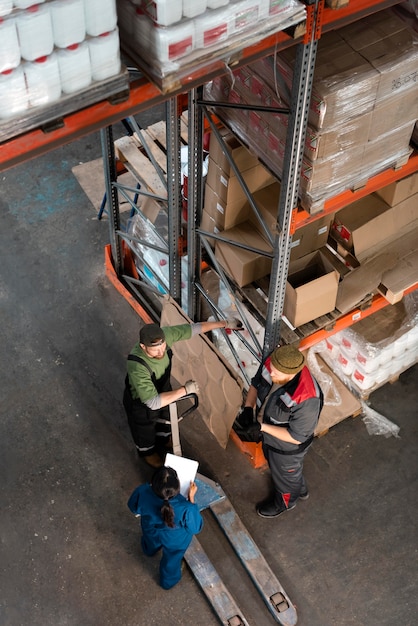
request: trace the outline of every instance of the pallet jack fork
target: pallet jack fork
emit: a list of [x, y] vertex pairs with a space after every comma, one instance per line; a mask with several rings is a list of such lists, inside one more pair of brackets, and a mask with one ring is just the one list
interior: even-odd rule
[[[294, 626], [297, 622], [296, 609], [237, 514], [228, 498], [218, 483], [198, 473], [195, 481], [198, 488], [196, 495], [196, 502], [201, 510], [209, 509], [224, 533], [275, 620], [283, 626]], [[195, 536], [184, 557], [195, 578], [212, 606], [221, 623], [226, 626], [249, 626], [249, 624]], [[195, 404], [178, 418], [177, 403], [169, 404], [170, 418], [174, 454], [182, 456], [179, 432], [179, 420], [198, 406], [198, 400], [196, 394], [189, 394]]]

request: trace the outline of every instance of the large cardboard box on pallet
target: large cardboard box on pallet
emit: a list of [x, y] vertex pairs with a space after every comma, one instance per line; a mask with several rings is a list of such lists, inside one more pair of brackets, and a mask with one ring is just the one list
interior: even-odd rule
[[376, 93], [376, 102], [391, 95], [418, 89], [418, 84], [416, 80], [416, 75], [418, 64], [418, 47], [405, 23], [389, 9], [387, 9], [352, 23], [338, 31], [340, 37], [344, 39], [352, 49], [359, 53], [379, 73], [379, 80]]
[[294, 327], [298, 327], [334, 310], [336, 301], [339, 279], [339, 274], [325, 255], [321, 254], [321, 250], [309, 254], [291, 263], [286, 286], [284, 308], [284, 315]]
[[[292, 237], [291, 250], [291, 260], [295, 260], [326, 245], [331, 224], [333, 220], [333, 215], [329, 214], [323, 216], [312, 222], [298, 229]], [[277, 221], [280, 191], [280, 183], [276, 182], [271, 185], [265, 187], [257, 191], [252, 195], [265, 225], [274, 239], [277, 233]], [[264, 231], [257, 217], [254, 212], [250, 211], [250, 220], [261, 234], [265, 236]]]
[[[215, 257], [226, 272], [240, 287], [244, 286], [269, 274], [271, 270], [272, 258], [263, 254], [241, 248], [230, 243], [217, 240], [215, 246]], [[272, 254], [272, 248], [260, 234], [256, 230], [251, 222], [247, 221], [223, 232], [221, 236], [232, 242], [236, 242], [259, 250], [268, 253]]]

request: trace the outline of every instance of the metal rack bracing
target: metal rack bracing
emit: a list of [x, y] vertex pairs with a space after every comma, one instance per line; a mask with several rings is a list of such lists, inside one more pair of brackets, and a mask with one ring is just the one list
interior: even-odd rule
[[[189, 210], [187, 220], [188, 279], [194, 287], [188, 290], [187, 303], [182, 302], [180, 245], [181, 241], [180, 155], [180, 95], [165, 96], [144, 78], [133, 81], [128, 98], [118, 103], [101, 102], [67, 116], [64, 125], [47, 134], [40, 129], [17, 137], [3, 144], [0, 159], [0, 169], [5, 169], [96, 130], [100, 130], [104, 163], [109, 222], [109, 237], [114, 268], [119, 279], [125, 282], [151, 316], [155, 313], [148, 299], [141, 291], [146, 281], [137, 279], [124, 272], [124, 248], [132, 247], [132, 240], [121, 226], [117, 194], [121, 194], [131, 203], [129, 193], [137, 190], [124, 190], [118, 181], [112, 130], [112, 124], [162, 102], [166, 103], [167, 144], [170, 148], [167, 163], [167, 197], [166, 202], [169, 238], [159, 236], [156, 243], [140, 242], [168, 255], [170, 260], [168, 292], [180, 305], [187, 306], [189, 317], [199, 319], [202, 299], [206, 300], [215, 315], [222, 314], [208, 296], [201, 282], [202, 253], [211, 256], [207, 235], [200, 228], [200, 216], [203, 200], [202, 175], [202, 135], [205, 117], [210, 122], [210, 114], [206, 105], [202, 105], [202, 79], [206, 82], [225, 71], [222, 63], [205, 76], [192, 77], [187, 87], [189, 128]], [[283, 309], [284, 291], [289, 261], [291, 237], [296, 229], [316, 217], [296, 209], [302, 144], [307, 122], [307, 108], [309, 103], [317, 43], [322, 31], [331, 30], [396, 4], [399, 0], [351, 0], [348, 5], [337, 10], [324, 8], [323, 0], [316, 0], [315, 4], [307, 5], [307, 34], [302, 42], [296, 43], [281, 33], [243, 51], [237, 65], [244, 65], [256, 59], [291, 45], [297, 45], [297, 57], [292, 90], [291, 108], [277, 221], [278, 225], [277, 234], [273, 243], [273, 264], [265, 310], [265, 341], [260, 350], [264, 356], [279, 340], [281, 313]], [[354, 194], [342, 194], [328, 203], [324, 210], [330, 212], [382, 186], [418, 170], [418, 155], [414, 155], [403, 169], [374, 177], [365, 187]], [[309, 336], [299, 338], [301, 346], [312, 345], [328, 332], [334, 332], [353, 323], [354, 318], [364, 317], [385, 306], [385, 301], [379, 296], [375, 296], [367, 310], [344, 316], [335, 321], [330, 319], [326, 330], [312, 328]], [[215, 259], [213, 264], [235, 300], [238, 311], [246, 318], [241, 306], [242, 292], [236, 298], [227, 279]], [[247, 189], [247, 197], [256, 214], [257, 209]], [[217, 136], [216, 126], [212, 125], [212, 135]]]

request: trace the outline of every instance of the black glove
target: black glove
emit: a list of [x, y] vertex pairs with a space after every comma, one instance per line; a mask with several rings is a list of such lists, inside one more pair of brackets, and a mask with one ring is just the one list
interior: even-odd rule
[[236, 422], [238, 426], [244, 429], [248, 428], [254, 421], [254, 411], [252, 407], [244, 407], [239, 414], [236, 419]]
[[247, 441], [258, 443], [262, 440], [261, 424], [257, 421], [255, 421], [245, 431], [248, 438]]

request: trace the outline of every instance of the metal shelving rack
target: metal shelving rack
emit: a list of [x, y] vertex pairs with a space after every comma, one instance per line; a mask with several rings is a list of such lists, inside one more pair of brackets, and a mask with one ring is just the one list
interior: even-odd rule
[[[198, 212], [202, 205], [201, 162], [202, 156], [202, 132], [204, 124], [204, 112], [198, 102], [202, 100], [202, 85], [225, 71], [224, 61], [220, 60], [207, 68], [189, 76], [187, 82], [175, 93], [164, 95], [143, 76], [131, 83], [128, 97], [121, 102], [100, 102], [66, 116], [62, 127], [56, 128], [47, 133], [38, 129], [13, 138], [2, 144], [0, 152], [0, 171], [13, 166], [95, 131], [100, 130], [104, 160], [109, 219], [109, 226], [113, 268], [119, 280], [123, 275], [123, 259], [122, 240], [125, 234], [121, 232], [117, 194], [117, 171], [113, 141], [112, 124], [164, 102], [167, 108], [167, 145], [171, 147], [167, 165], [169, 237], [167, 251], [170, 257], [169, 278], [169, 292], [177, 302], [181, 302], [180, 274], [181, 266], [179, 247], [181, 217], [180, 186], [179, 114], [187, 92], [189, 118], [189, 208], [187, 223], [188, 275], [194, 289], [189, 289], [187, 308], [190, 317], [199, 319], [200, 296], [206, 296], [200, 283], [202, 250], [205, 246], [205, 239], [199, 231]], [[234, 67], [247, 64], [259, 58], [293, 45], [297, 45], [297, 60], [293, 86], [289, 129], [286, 144], [285, 170], [283, 175], [278, 210], [278, 233], [274, 242], [273, 266], [270, 282], [263, 354], [267, 354], [279, 339], [281, 313], [283, 308], [285, 280], [287, 275], [291, 238], [296, 229], [324, 214], [310, 215], [297, 207], [298, 181], [303, 141], [306, 125], [317, 44], [322, 32], [332, 30], [399, 3], [399, 0], [353, 0], [345, 7], [334, 10], [324, 7], [323, 0], [317, 0], [307, 6], [307, 30], [303, 39], [294, 40], [286, 33], [280, 32], [242, 50], [234, 62]], [[364, 188], [356, 192], [346, 192], [326, 202], [324, 212], [335, 211], [362, 196], [418, 170], [418, 155], [414, 154], [402, 169], [386, 171], [370, 179]], [[331, 334], [378, 310], [387, 304], [382, 297], [376, 296], [368, 308], [339, 318], [333, 328], [316, 332], [300, 342], [301, 347], [308, 347], [323, 338], [324, 333]]]

